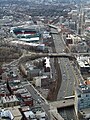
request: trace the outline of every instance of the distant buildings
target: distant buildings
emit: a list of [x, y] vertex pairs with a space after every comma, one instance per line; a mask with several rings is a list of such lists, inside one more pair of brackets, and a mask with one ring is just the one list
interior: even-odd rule
[[13, 20], [13, 16], [3, 16], [2, 20], [1, 18], [0, 21], [0, 25], [5, 25], [10, 24]]
[[26, 28], [18, 27], [16, 28], [11, 28], [11, 31], [10, 31], [14, 37], [20, 38], [18, 39], [21, 41], [28, 42], [28, 43], [32, 42], [36, 43], [34, 42], [40, 42], [41, 33], [40, 35], [39, 31], [38, 31], [35, 29]]
[[71, 52], [84, 53], [89, 52], [89, 48], [90, 49], [88, 44], [84, 39], [74, 35], [69, 34], [68, 37], [66, 37], [65, 41], [68, 46], [69, 47]]
[[72, 11], [68, 13], [68, 17], [72, 19], [72, 21], [75, 21], [73, 22], [77, 21], [78, 17], [78, 15], [79, 11], [77, 10], [70, 10]]

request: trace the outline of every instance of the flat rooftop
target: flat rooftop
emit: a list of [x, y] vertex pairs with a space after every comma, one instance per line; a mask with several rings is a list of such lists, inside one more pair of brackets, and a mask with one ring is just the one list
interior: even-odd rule
[[90, 116], [90, 108], [86, 108], [78, 111], [80, 112], [80, 113], [84, 115], [85, 115], [89, 114]]

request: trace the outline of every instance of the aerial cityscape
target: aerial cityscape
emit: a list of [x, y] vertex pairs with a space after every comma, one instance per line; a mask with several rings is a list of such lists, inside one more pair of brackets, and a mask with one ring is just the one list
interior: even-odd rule
[[0, 0], [0, 120], [90, 120], [90, 1], [88, 0], [26, 0]]

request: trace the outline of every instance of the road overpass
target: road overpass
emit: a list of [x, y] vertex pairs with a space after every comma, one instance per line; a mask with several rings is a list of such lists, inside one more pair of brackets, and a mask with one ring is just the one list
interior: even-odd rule
[[49, 27], [56, 29], [58, 29], [58, 27], [52, 24], [48, 24]]
[[32, 60], [42, 57], [55, 57], [68, 58], [73, 58], [75, 57], [70, 54], [64, 53], [36, 53], [34, 54], [23, 54], [18, 60], [17, 59], [18, 63], [27, 61], [28, 60]]
[[73, 106], [74, 106], [75, 99], [74, 101], [73, 97], [72, 99], [63, 100], [52, 102], [49, 103], [50, 105], [57, 108], [57, 109], [62, 108]]
[[[85, 55], [83, 56], [87, 55], [90, 56], [90, 53], [38, 53], [36, 54], [32, 54], [32, 55], [32, 59], [36, 59], [42, 57], [61, 57], [66, 58], [75, 59], [76, 56]], [[20, 60], [26, 57], [30, 57], [31, 55], [31, 54], [24, 54], [26, 55], [22, 55], [19, 59]], [[5, 59], [5, 57], [4, 56], [0, 56], [0, 59]], [[14, 59], [12, 58], [6, 58], [9, 59]]]

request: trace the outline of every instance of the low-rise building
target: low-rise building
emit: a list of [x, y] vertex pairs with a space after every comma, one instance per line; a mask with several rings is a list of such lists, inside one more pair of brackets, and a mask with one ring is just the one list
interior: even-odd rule
[[82, 74], [85, 73], [90, 73], [90, 57], [77, 57], [77, 64], [79, 69]]
[[18, 98], [22, 100], [24, 105], [29, 106], [33, 106], [33, 99], [31, 95], [26, 89], [26, 91], [18, 90], [22, 92], [21, 93], [19, 92], [17, 93], [21, 95], [17, 96], [20, 97]]
[[41, 87], [41, 76], [37, 76], [39, 77], [33, 77], [33, 82], [36, 87]]
[[11, 94], [15, 94], [20, 90], [18, 89], [22, 89], [24, 85], [27, 85], [29, 83], [26, 81], [21, 81], [18, 79], [14, 80], [12, 80], [8, 81], [7, 86], [7, 87]]
[[[22, 119], [22, 115], [20, 111], [19, 110], [20, 106], [16, 106], [14, 107], [9, 107], [5, 109], [1, 109], [1, 119], [6, 118], [8, 119], [9, 118], [11, 120], [21, 120]], [[19, 107], [19, 108], [18, 109], [18, 107]], [[7, 119], [5, 119], [5, 120], [6, 120]]]
[[[36, 85], [34, 86], [41, 87], [44, 85], [47, 85], [43, 83], [45, 83], [48, 82], [49, 84], [49, 80], [48, 76], [39, 76], [37, 77], [33, 77], [33, 83]], [[46, 81], [46, 82], [45, 82], [45, 81]]]
[[2, 74], [2, 80], [6, 81], [8, 78], [7, 73], [5, 72], [3, 73]]
[[86, 42], [81, 42], [77, 44], [76, 47], [76, 51], [80, 53], [84, 53], [88, 52], [89, 47], [88, 46]]
[[30, 93], [24, 86], [29, 84], [28, 83], [27, 81], [14, 80], [12, 81], [8, 81], [8, 88], [11, 94], [12, 94], [16, 95], [19, 100], [20, 104], [21, 105], [26, 105], [33, 106], [33, 99]]
[[19, 100], [21, 105], [26, 105], [33, 106], [33, 99], [31, 95], [26, 88], [19, 88], [15, 91], [12, 92], [17, 96]]
[[46, 114], [44, 110], [40, 107], [35, 107], [31, 109], [30, 110], [24, 111], [24, 117], [26, 120], [30, 120], [28, 119], [33, 120], [38, 120], [36, 119], [41, 120], [45, 120], [46, 118]]
[[27, 73], [29, 78], [31, 78], [32, 80], [32, 78], [40, 75], [41, 74], [41, 70], [38, 68], [34, 66], [30, 66], [27, 71], [29, 72]]
[[3, 107], [11, 107], [19, 105], [19, 101], [15, 95], [13, 95], [9, 96], [1, 97], [1, 102], [2, 100]]
[[[90, 25], [87, 27], [86, 28], [84, 34], [86, 39], [89, 39], [90, 37], [90, 26], [89, 28]], [[89, 24], [90, 24], [90, 20], [89, 19]]]
[[4, 71], [1, 67], [0, 69], [0, 79], [2, 79], [2, 74]]
[[20, 81], [21, 80], [11, 80], [7, 82], [7, 87], [11, 94], [14, 94], [14, 91], [17, 91], [18, 89], [23, 87]]
[[2, 97], [6, 96], [10, 96], [10, 93], [8, 89], [7, 90], [7, 86], [5, 82], [1, 82], [3, 83], [0, 83], [0, 98], [2, 95]]
[[67, 38], [69, 37], [69, 39], [72, 39], [72, 43], [75, 44], [76, 44], [81, 41], [81, 38], [79, 36], [75, 35], [69, 34]]
[[86, 19], [85, 21], [85, 25], [86, 27], [90, 26], [90, 19]]

